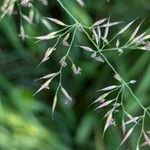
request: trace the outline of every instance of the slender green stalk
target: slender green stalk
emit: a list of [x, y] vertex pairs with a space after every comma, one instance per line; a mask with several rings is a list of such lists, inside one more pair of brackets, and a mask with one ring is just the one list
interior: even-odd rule
[[[77, 26], [75, 23], [74, 28], [75, 28], [73, 34], [71, 42], [67, 51], [67, 52], [64, 57], [64, 62], [67, 58], [68, 57], [69, 59], [69, 54], [71, 50], [75, 37], [77, 30]], [[56, 90], [55, 95], [56, 98], [58, 94], [60, 88], [62, 88], [62, 74], [64, 66], [62, 64], [59, 71], [59, 83]], [[52, 119], [53, 119], [55, 107], [54, 105], [56, 105], [57, 101], [54, 101], [53, 104], [54, 108], [53, 106], [52, 113]], [[57, 100], [57, 98], [55, 99], [54, 97], [54, 100]]]

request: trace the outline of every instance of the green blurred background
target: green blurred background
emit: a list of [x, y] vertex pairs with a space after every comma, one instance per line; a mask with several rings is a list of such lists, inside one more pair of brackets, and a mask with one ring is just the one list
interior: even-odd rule
[[[71, 54], [76, 64], [82, 68], [82, 74], [78, 76], [73, 75], [69, 65], [64, 71], [63, 80], [63, 84], [65, 88], [74, 99], [73, 105], [65, 105], [65, 98], [60, 94], [53, 121], [51, 118], [51, 108], [55, 90], [56, 90], [57, 81], [53, 83], [50, 89], [42, 92], [33, 97], [34, 92], [39, 88], [40, 82], [34, 82], [34, 79], [58, 70], [59, 66], [58, 59], [65, 49], [60, 43], [57, 53], [53, 54], [49, 61], [41, 65], [38, 69], [36, 68], [48, 47], [52, 46], [53, 42], [49, 41], [37, 43], [29, 39], [23, 41], [18, 37], [20, 21], [19, 14], [16, 14], [10, 17], [6, 16], [0, 22], [0, 150], [87, 150], [116, 150], [121, 141], [122, 135], [120, 127], [111, 127], [102, 139], [102, 132], [105, 121], [103, 118], [104, 111], [93, 111], [93, 108], [88, 108], [89, 104], [101, 93], [95, 93], [96, 90], [114, 83], [113, 72], [104, 64], [98, 63], [90, 59], [90, 56], [76, 47], [72, 48]], [[139, 16], [137, 22], [122, 36], [123, 40], [126, 40], [141, 20], [145, 19], [141, 31], [148, 31], [150, 23], [150, 0], [112, 0], [108, 3], [104, 0], [85, 0], [85, 7], [81, 8], [75, 0], [62, 0], [64, 4], [70, 11], [74, 15], [85, 25], [90, 25], [95, 21], [101, 18], [107, 17], [111, 15], [111, 20], [128, 22]], [[150, 88], [150, 53], [148, 52], [127, 50], [124, 54], [120, 56], [116, 53], [109, 53], [108, 58], [126, 80], [137, 79], [137, 85], [132, 87], [137, 96], [140, 98], [144, 106], [149, 106]], [[70, 18], [58, 4], [55, 0], [49, 0], [49, 5], [45, 7], [38, 2], [35, 2], [36, 12], [40, 16], [45, 16], [57, 18], [67, 23], [73, 23]], [[36, 24], [30, 25], [24, 22], [25, 31], [31, 36], [45, 35], [50, 30], [56, 30], [60, 28], [52, 24], [46, 27], [37, 17]], [[140, 114], [140, 110], [137, 104], [130, 98], [126, 103], [126, 107], [131, 114], [136, 115]], [[138, 132], [135, 132], [128, 141], [120, 149], [125, 150], [127, 149], [134, 150], [137, 140]], [[74, 43], [85, 45], [90, 44], [85, 38], [79, 34]], [[22, 8], [23, 14], [28, 14], [29, 9]], [[146, 120], [146, 128], [150, 125], [149, 120]], [[121, 121], [121, 116], [118, 115], [118, 120]], [[15, 7], [16, 12], [19, 8]], [[147, 149], [145, 147], [141, 149]]]

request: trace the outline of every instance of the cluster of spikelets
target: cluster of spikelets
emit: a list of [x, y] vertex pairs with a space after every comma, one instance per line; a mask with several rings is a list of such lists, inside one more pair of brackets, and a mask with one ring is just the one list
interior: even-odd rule
[[[7, 14], [12, 15], [14, 12], [14, 7], [16, 3], [19, 3], [20, 6], [29, 7], [33, 6], [32, 5], [32, 2], [35, 0], [4, 0], [4, 1], [1, 7], [1, 11], [3, 12], [3, 16]], [[37, 0], [40, 1], [42, 4], [47, 5], [48, 5], [48, 1], [46, 0]]]
[[[132, 50], [136, 49], [148, 51], [150, 50], [150, 35], [145, 32], [140, 34], [138, 33], [142, 22], [137, 26], [131, 35], [126, 43], [122, 45], [120, 39], [120, 35], [127, 31], [128, 29], [137, 19], [130, 22], [120, 30], [112, 37], [109, 36], [110, 30], [113, 27], [118, 25], [123, 22], [111, 22], [110, 17], [98, 20], [92, 26], [88, 27], [80, 23], [66, 8], [61, 2], [60, 0], [56, 0], [60, 5], [68, 14], [74, 21], [76, 23], [69, 25], [55, 18], [45, 17], [41, 17], [42, 22], [49, 30], [49, 23], [51, 22], [57, 24], [63, 28], [60, 30], [51, 32], [45, 35], [41, 35], [36, 37], [31, 37], [37, 41], [56, 40], [55, 44], [51, 47], [49, 47], [45, 53], [44, 57], [39, 65], [49, 60], [52, 53], [57, 52], [57, 46], [60, 42], [68, 48], [64, 56], [59, 60], [60, 64], [60, 69], [56, 72], [51, 73], [42, 77], [36, 80], [46, 80], [37, 91], [35, 94], [45, 89], [49, 89], [51, 83], [54, 79], [58, 77], [59, 81], [55, 94], [52, 107], [52, 116], [55, 110], [58, 98], [58, 92], [61, 91], [64, 95], [68, 101], [66, 102], [72, 102], [72, 98], [62, 84], [63, 70], [67, 66], [68, 60], [71, 64], [71, 68], [75, 75], [80, 75], [82, 69], [76, 65], [70, 55], [71, 50], [74, 45], [89, 53], [92, 59], [101, 63], [105, 63], [111, 68], [114, 73], [114, 79], [119, 83], [117, 84], [108, 86], [99, 90], [104, 93], [98, 97], [90, 106], [95, 105], [95, 110], [105, 110], [105, 108], [109, 107], [109, 111], [103, 116], [106, 120], [103, 132], [104, 134], [110, 126], [116, 126], [117, 124], [115, 118], [116, 114], [123, 111], [122, 119], [122, 123], [121, 127], [124, 135], [124, 137], [121, 143], [122, 144], [127, 140], [132, 133], [136, 127], [140, 125], [141, 129], [137, 144], [136, 150], [140, 149], [141, 146], [150, 145], [150, 139], [149, 137], [150, 131], [145, 131], [144, 127], [145, 119], [146, 117], [150, 118], [149, 107], [145, 108], [141, 102], [131, 90], [130, 85], [134, 84], [137, 82], [134, 80], [127, 82], [121, 77], [117, 71], [109, 61], [105, 55], [105, 52], [116, 52], [120, 55], [127, 50]], [[5, 0], [1, 8], [2, 13], [1, 17], [3, 17], [7, 14], [11, 15], [14, 11], [14, 5], [18, 2], [18, 7], [21, 14], [22, 19], [31, 24], [32, 24], [35, 16], [35, 13], [33, 9], [30, 9], [29, 16], [25, 16], [21, 11], [20, 6], [27, 7], [32, 7], [32, 0], [20, 0], [22, 1], [14, 0]], [[142, 111], [143, 109], [143, 114], [138, 116], [133, 116], [128, 113], [124, 105], [124, 93], [126, 89], [129, 92], [133, 98], [139, 105]], [[85, 34], [93, 46], [94, 47], [90, 47], [86, 45], [80, 45], [80, 43], [74, 44], [74, 40], [78, 32], [81, 32], [81, 34]], [[30, 38], [25, 33], [24, 28], [21, 22], [20, 33], [21, 39]], [[75, 0], [82, 6], [84, 6], [84, 2], [81, 0]], [[40, 0], [44, 5], [48, 5], [47, 0]], [[113, 99], [109, 99], [109, 95], [116, 95]], [[113, 40], [114, 44], [115, 43], [114, 47], [109, 47]]]

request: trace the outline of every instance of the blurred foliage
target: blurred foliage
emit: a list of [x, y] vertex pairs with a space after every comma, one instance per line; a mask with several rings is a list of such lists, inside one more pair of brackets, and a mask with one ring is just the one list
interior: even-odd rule
[[[60, 49], [59, 53], [54, 54], [49, 61], [36, 70], [36, 68], [47, 48], [53, 44], [52, 41], [36, 43], [32, 40], [26, 39], [28, 40], [23, 41], [18, 37], [19, 29], [19, 15], [16, 14], [11, 17], [7, 16], [0, 21], [0, 150], [70, 150], [74, 149], [89, 150], [115, 150], [120, 143], [122, 136], [121, 132], [119, 128], [114, 127], [108, 131], [102, 140], [102, 130], [104, 125], [103, 112], [101, 111], [93, 112], [92, 108], [88, 108], [93, 99], [97, 97], [99, 93], [95, 93], [95, 90], [99, 89], [114, 82], [113, 79], [113, 74], [108, 66], [91, 61], [90, 57], [75, 46], [72, 50], [72, 55], [75, 61], [82, 69], [82, 75], [78, 76], [73, 76], [71, 71], [68, 68], [64, 73], [63, 84], [68, 91], [73, 95], [75, 101], [73, 105], [64, 105], [65, 100], [63, 96], [60, 96], [59, 101], [53, 121], [51, 118], [51, 108], [56, 82], [49, 91], [45, 91], [34, 97], [32, 96], [40, 84], [34, 81], [36, 78], [57, 70], [59, 66], [57, 60], [63, 52], [64, 47], [59, 45]], [[108, 17], [111, 13], [112, 20], [122, 20], [127, 22], [139, 16], [139, 21], [145, 19], [141, 30], [144, 31], [149, 29], [150, 21], [149, 17], [150, 11], [150, 0], [110, 0], [110, 4], [105, 0], [85, 0], [85, 7], [81, 8], [74, 0], [63, 0], [66, 7], [82, 22], [86, 25], [89, 25], [100, 18]], [[119, 57], [118, 54], [112, 53], [108, 55], [111, 61], [123, 76], [126, 80], [137, 79], [137, 84], [133, 88], [136, 94], [145, 106], [149, 106], [150, 88], [150, 53], [139, 51], [132, 51], [128, 50], [123, 55]], [[49, 7], [41, 6], [39, 3], [36, 5], [37, 9], [41, 15], [58, 18], [71, 23], [72, 21], [64, 11], [60, 7], [55, 0], [49, 0]], [[41, 35], [46, 33], [50, 30], [58, 28], [52, 24], [48, 29], [40, 22], [35, 25], [24, 24], [26, 31], [30, 36]], [[140, 113], [136, 103], [130, 98], [126, 104], [126, 107], [131, 113], [136, 114]], [[119, 149], [135, 149], [136, 136], [138, 132], [130, 138], [131, 140]], [[88, 43], [85, 38], [79, 35], [75, 42], [85, 43], [83, 45]], [[126, 39], [131, 32], [129, 29], [129, 33], [126, 33], [123, 38]], [[147, 127], [150, 125], [147, 119]], [[22, 10], [26, 13], [26, 10]]]

